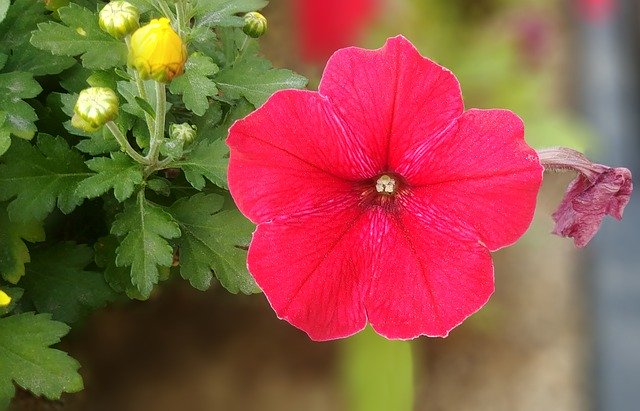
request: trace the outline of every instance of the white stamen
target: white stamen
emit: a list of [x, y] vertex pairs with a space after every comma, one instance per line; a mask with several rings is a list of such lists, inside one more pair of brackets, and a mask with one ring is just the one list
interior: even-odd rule
[[391, 194], [395, 193], [396, 185], [396, 181], [388, 175], [383, 175], [378, 178], [376, 185], [376, 192], [384, 194]]

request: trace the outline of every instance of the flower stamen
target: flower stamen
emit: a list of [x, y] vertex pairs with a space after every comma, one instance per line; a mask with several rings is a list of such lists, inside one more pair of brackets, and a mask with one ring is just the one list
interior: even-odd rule
[[388, 195], [392, 195], [396, 193], [397, 186], [395, 179], [387, 175], [382, 175], [377, 179], [376, 184], [376, 191], [381, 194]]

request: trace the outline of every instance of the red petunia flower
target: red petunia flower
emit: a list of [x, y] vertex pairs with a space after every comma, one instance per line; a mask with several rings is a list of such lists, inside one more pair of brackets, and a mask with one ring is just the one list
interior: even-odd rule
[[331, 54], [338, 49], [354, 43], [362, 31], [372, 19], [378, 6], [378, 0], [294, 0], [294, 4], [298, 34], [301, 44], [302, 57], [307, 61], [324, 63]]
[[524, 142], [522, 121], [509, 110], [471, 110], [464, 112], [459, 83], [450, 71], [425, 58], [402, 36], [397, 36], [376, 51], [353, 48], [339, 50], [329, 60], [317, 92], [294, 90], [277, 91], [261, 108], [232, 126], [228, 140], [231, 151], [228, 176], [230, 189], [240, 210], [257, 225], [249, 250], [248, 267], [278, 316], [306, 332], [314, 341], [346, 337], [360, 331], [368, 321], [377, 332], [389, 338], [408, 339], [421, 335], [443, 336], [486, 303], [494, 289], [493, 268], [490, 252], [515, 242], [530, 225], [543, 172], [535, 151]]

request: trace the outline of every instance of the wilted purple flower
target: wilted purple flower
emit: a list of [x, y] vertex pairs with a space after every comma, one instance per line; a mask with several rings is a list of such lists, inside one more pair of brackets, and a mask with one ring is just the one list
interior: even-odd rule
[[591, 162], [583, 155], [577, 151], [565, 148], [544, 149], [538, 152], [541, 162], [546, 169], [571, 169], [579, 173], [569, 186], [561, 203], [552, 216], [555, 222], [553, 233], [565, 237], [572, 237], [577, 247], [583, 247], [591, 240], [598, 230], [605, 215], [610, 215], [619, 220], [622, 219], [623, 211], [630, 199], [633, 187], [631, 173], [627, 168], [614, 168]]

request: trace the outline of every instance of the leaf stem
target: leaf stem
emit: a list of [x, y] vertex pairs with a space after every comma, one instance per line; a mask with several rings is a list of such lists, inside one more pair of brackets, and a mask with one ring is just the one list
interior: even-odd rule
[[186, 23], [185, 16], [185, 6], [183, 0], [179, 0], [175, 2], [176, 12], [176, 18], [178, 34], [181, 38], [184, 38], [185, 24]]
[[110, 131], [114, 137], [129, 156], [137, 162], [143, 164], [149, 164], [149, 160], [138, 153], [130, 144], [125, 136], [121, 132], [117, 126], [113, 121], [110, 121], [105, 124]]

